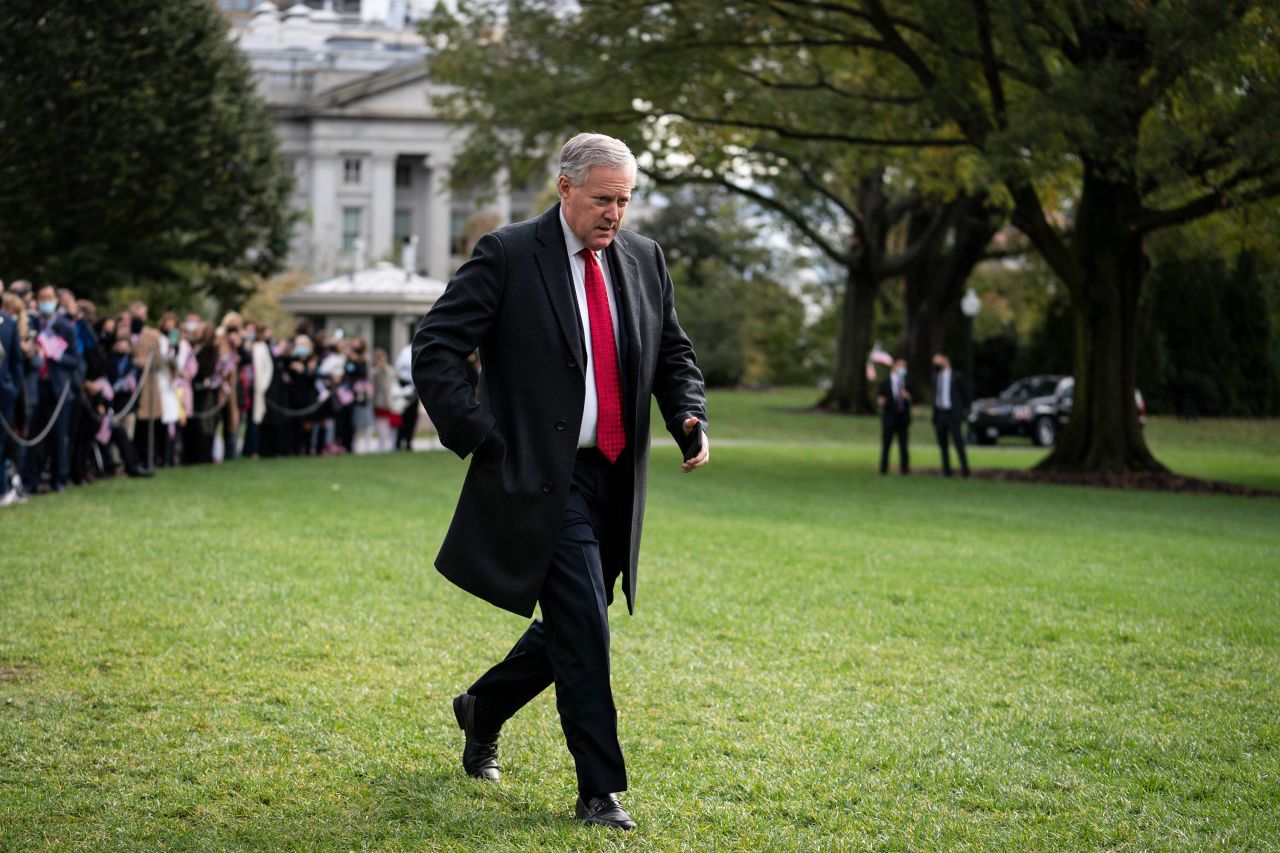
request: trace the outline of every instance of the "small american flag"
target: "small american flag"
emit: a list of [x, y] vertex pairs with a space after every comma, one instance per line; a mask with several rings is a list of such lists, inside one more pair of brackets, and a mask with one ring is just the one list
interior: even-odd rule
[[61, 359], [68, 346], [65, 340], [54, 332], [51, 326], [47, 326], [38, 334], [37, 341], [43, 354], [47, 359], [55, 361]]

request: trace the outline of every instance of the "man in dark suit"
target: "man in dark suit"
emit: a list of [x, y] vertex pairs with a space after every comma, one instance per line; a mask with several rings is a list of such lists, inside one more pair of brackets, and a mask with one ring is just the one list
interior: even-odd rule
[[894, 437], [898, 440], [901, 474], [909, 475], [909, 429], [911, 421], [911, 402], [914, 395], [907, 381], [907, 368], [905, 359], [898, 358], [894, 362], [889, 377], [880, 384], [877, 394], [876, 403], [881, 408], [882, 428], [882, 450], [879, 469], [882, 475], [887, 473], [891, 445]]
[[948, 356], [939, 353], [934, 355], [935, 381], [932, 419], [941, 453], [943, 474], [948, 477], [952, 475], [948, 442], [954, 442], [963, 477], [968, 478], [970, 474], [963, 435], [963, 424], [971, 402], [971, 396], [967, 388], [966, 378], [953, 371]]
[[[534, 621], [507, 656], [452, 702], [456, 719], [466, 736], [462, 765], [472, 776], [498, 781], [497, 738], [502, 724], [553, 682], [566, 744], [575, 761], [579, 795], [574, 811], [580, 820], [626, 830], [635, 825], [616, 797], [627, 785], [610, 683], [608, 606], [619, 576], [630, 611], [634, 605], [649, 452], [649, 398], [655, 396], [667, 429], [684, 451], [683, 471], [691, 472], [708, 462], [704, 386], [691, 346], [676, 317], [672, 283], [659, 245], [620, 227], [635, 182], [636, 162], [624, 143], [600, 134], [579, 134], [560, 151], [559, 203], [537, 218], [486, 234], [420, 325], [413, 340], [413, 381], [445, 447], [472, 459], [455, 514], [435, 564], [456, 585], [498, 606], [527, 617], [540, 604], [542, 619]], [[473, 394], [466, 358], [478, 347], [482, 365], [477, 394]]]
[[22, 475], [25, 491], [35, 495], [45, 459], [50, 463], [52, 491], [60, 492], [65, 489], [69, 475], [69, 429], [76, 388], [81, 381], [83, 370], [74, 322], [58, 310], [58, 293], [52, 285], [44, 285], [37, 291], [37, 306], [40, 320], [36, 341], [39, 347], [41, 363], [38, 369], [37, 398], [36, 407], [28, 432], [29, 437], [39, 435], [49, 426], [50, 431], [42, 443], [28, 450], [25, 456]]

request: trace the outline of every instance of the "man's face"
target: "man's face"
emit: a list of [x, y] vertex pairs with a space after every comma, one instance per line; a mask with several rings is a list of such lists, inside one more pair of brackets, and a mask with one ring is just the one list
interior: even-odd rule
[[562, 204], [562, 210], [566, 223], [580, 241], [594, 252], [604, 249], [616, 238], [630, 200], [635, 177], [631, 171], [592, 165], [582, 186], [573, 186], [566, 176], [559, 177], [558, 189]]

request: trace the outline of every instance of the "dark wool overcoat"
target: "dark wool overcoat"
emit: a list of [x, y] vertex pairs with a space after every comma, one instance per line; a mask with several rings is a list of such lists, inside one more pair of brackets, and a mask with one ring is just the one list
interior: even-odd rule
[[[594, 381], [591, 365], [585, 363], [585, 346], [557, 204], [538, 218], [505, 227], [484, 236], [415, 331], [412, 348], [414, 385], [445, 447], [471, 460], [453, 519], [436, 559], [437, 570], [458, 586], [502, 608], [528, 617], [533, 613], [547, 571], [569, 493], [584, 405], [585, 381]], [[629, 610], [634, 608], [638, 557], [645, 503], [650, 436], [650, 396], [655, 397], [669, 433], [684, 446], [683, 421], [694, 415], [706, 424], [704, 384], [690, 342], [678, 323], [672, 285], [661, 249], [654, 241], [623, 229], [605, 253], [618, 303], [621, 371], [627, 439], [609, 528], [600, 543], [609, 592], [621, 574]], [[478, 347], [483, 368], [474, 397], [464, 361]]]

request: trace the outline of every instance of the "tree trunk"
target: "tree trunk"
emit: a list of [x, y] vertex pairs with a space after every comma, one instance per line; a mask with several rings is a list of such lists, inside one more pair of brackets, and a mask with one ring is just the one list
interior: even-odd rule
[[[982, 261], [988, 247], [1000, 224], [1000, 217], [986, 207], [985, 195], [960, 197], [926, 214], [913, 214], [908, 228], [912, 241], [930, 229], [933, 216], [943, 216], [949, 221], [931, 248], [905, 274], [904, 322], [900, 346], [901, 354], [907, 359], [909, 374], [921, 379], [930, 375], [932, 356], [943, 351], [960, 367], [959, 356], [965, 341], [955, 342], [948, 348], [944, 339], [945, 318], [949, 312], [956, 311], [965, 286], [976, 266]], [[931, 400], [931, 388], [921, 402]]]
[[865, 372], [866, 359], [871, 347], [871, 332], [879, 283], [875, 278], [864, 274], [855, 266], [849, 266], [847, 274], [847, 282], [841, 312], [831, 387], [817, 404], [816, 408], [853, 414], [874, 414]]
[[1146, 266], [1141, 234], [1135, 228], [1142, 208], [1136, 180], [1111, 164], [1086, 164], [1073, 251], [1082, 274], [1071, 293], [1075, 324], [1075, 390], [1070, 423], [1052, 453], [1038, 465], [1039, 470], [1114, 473], [1167, 470], [1149, 451], [1139, 423], [1135, 397], [1138, 308]]

